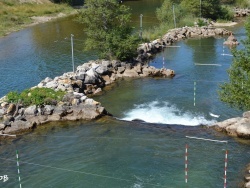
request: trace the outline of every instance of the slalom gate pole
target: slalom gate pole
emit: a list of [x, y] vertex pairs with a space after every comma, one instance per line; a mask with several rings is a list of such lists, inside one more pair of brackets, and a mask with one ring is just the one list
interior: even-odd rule
[[185, 151], [185, 183], [187, 183], [188, 179], [188, 144], [186, 144]]
[[195, 103], [196, 99], [196, 82], [194, 80], [194, 106], [196, 105], [196, 101]]
[[225, 162], [224, 175], [224, 188], [228, 187], [227, 186], [227, 172], [228, 158], [228, 150], [226, 150], [225, 155]]
[[20, 176], [19, 162], [18, 151], [17, 149], [16, 151], [16, 156], [17, 162], [18, 176], [20, 188], [22, 188]]

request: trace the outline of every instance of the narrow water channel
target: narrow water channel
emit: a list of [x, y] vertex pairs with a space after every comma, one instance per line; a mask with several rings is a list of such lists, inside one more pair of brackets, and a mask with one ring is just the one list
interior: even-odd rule
[[[220, 102], [217, 96], [217, 92], [220, 83], [228, 80], [226, 70], [232, 62], [231, 56], [221, 56], [222, 52], [231, 53], [229, 48], [223, 48], [224, 37], [217, 38], [194, 39], [177, 42], [175, 48], [167, 48], [153, 59], [150, 64], [159, 68], [163, 66], [163, 57], [167, 68], [175, 70], [177, 76], [172, 79], [158, 79], [148, 78], [131, 80], [127, 79], [118, 82], [105, 91], [104, 95], [94, 98], [103, 104], [109, 112], [113, 114], [115, 118], [104, 118], [91, 122], [73, 122], [55, 123], [40, 127], [33, 132], [28, 133], [13, 140], [0, 140], [0, 176], [7, 174], [9, 178], [7, 182], [0, 181], [0, 187], [14, 188], [19, 186], [16, 159], [16, 149], [19, 153], [20, 173], [22, 187], [61, 188], [72, 187], [101, 188], [105, 187], [112, 188], [122, 187], [127, 188], [178, 187], [207, 188], [224, 187], [224, 163], [225, 151], [229, 150], [228, 169], [228, 188], [238, 188], [243, 176], [243, 168], [250, 160], [250, 141], [232, 138], [199, 125], [207, 124], [240, 115], [242, 112], [232, 109]], [[94, 52], [82, 52], [84, 37], [83, 26], [73, 22], [71, 18], [39, 25], [14, 33], [0, 40], [0, 96], [4, 95], [11, 90], [21, 90], [34, 86], [47, 76], [54, 77], [72, 69], [71, 60], [70, 42], [69, 37], [72, 32], [75, 36], [75, 61], [78, 65], [92, 59], [97, 58]], [[127, 2], [138, 15], [134, 15], [134, 23], [141, 13], [146, 17], [149, 12], [149, 17], [153, 17], [153, 9], [160, 5], [159, 1], [140, 0]], [[191, 136], [228, 141], [228, 144], [200, 141], [189, 139], [185, 136]], [[188, 183], [185, 183], [185, 144], [189, 144]], [[245, 37], [245, 29], [241, 26], [231, 28], [239, 40]], [[196, 104], [194, 107], [194, 82], [196, 82]], [[217, 64], [221, 66], [208, 66], [195, 64]], [[140, 119], [146, 122], [136, 122], [132, 119]], [[212, 117], [210, 113], [217, 114], [219, 118]]]

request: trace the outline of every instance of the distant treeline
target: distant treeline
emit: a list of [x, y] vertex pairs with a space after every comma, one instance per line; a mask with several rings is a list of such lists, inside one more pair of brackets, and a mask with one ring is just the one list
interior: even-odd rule
[[[69, 4], [73, 6], [82, 6], [84, 4], [84, 0], [51, 0], [52, 2], [57, 3], [65, 3]], [[121, 1], [121, 0], [117, 0], [118, 2], [122, 2]], [[126, 0], [122, 0], [123, 1], [124, 1]]]
[[51, 0], [52, 2], [57, 3], [65, 3], [69, 4], [73, 6], [82, 6], [84, 4], [84, 0]]

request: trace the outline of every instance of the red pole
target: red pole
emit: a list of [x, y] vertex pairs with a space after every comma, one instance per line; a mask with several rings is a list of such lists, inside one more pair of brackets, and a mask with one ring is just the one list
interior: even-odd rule
[[224, 188], [228, 187], [227, 186], [227, 170], [228, 156], [228, 150], [226, 150], [225, 155], [225, 162], [224, 175]]
[[185, 183], [187, 183], [188, 179], [188, 144], [186, 144], [185, 153]]

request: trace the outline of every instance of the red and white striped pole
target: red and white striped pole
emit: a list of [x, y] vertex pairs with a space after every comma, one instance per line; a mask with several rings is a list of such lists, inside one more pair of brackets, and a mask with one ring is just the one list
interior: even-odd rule
[[187, 183], [188, 179], [188, 146], [186, 143], [185, 154], [185, 183]]
[[227, 172], [228, 158], [228, 150], [226, 150], [225, 155], [225, 162], [224, 175], [224, 188], [228, 187], [227, 186]]

